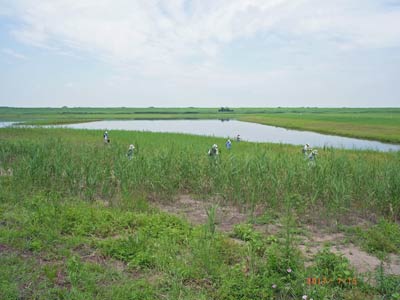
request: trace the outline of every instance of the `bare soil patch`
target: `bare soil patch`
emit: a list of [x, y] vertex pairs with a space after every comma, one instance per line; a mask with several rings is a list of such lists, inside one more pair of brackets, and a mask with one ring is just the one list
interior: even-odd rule
[[[308, 260], [305, 265], [311, 265], [313, 256], [328, 244], [333, 253], [346, 257], [359, 274], [373, 272], [376, 268], [380, 266], [381, 262], [378, 258], [362, 250], [357, 246], [352, 243], [345, 243], [345, 234], [335, 232], [335, 233], [324, 231], [322, 226], [308, 226], [307, 230], [311, 233], [308, 237], [300, 236], [301, 241], [299, 247], [302, 252]], [[154, 205], [164, 211], [184, 218], [194, 225], [199, 225], [207, 223], [208, 218], [207, 211], [214, 205], [218, 204], [216, 216], [216, 223], [217, 230], [224, 232], [231, 232], [235, 224], [246, 222], [251, 214], [242, 212], [236, 207], [222, 204], [217, 201], [207, 200], [197, 200], [188, 195], [181, 195], [175, 201], [162, 203], [153, 201]], [[386, 274], [400, 275], [400, 256], [392, 254], [387, 261], [382, 262]], [[281, 229], [280, 224], [267, 224], [265, 225], [253, 225], [256, 230], [266, 235], [277, 234]], [[256, 214], [261, 214], [262, 209], [256, 209]]]
[[[217, 205], [216, 218], [216, 229], [222, 232], [231, 232], [234, 226], [241, 223], [245, 223], [251, 216], [256, 217], [261, 216], [266, 208], [260, 205], [255, 207], [253, 213], [248, 209], [227, 204], [217, 199], [211, 200], [202, 200], [194, 199], [189, 195], [180, 195], [175, 201], [165, 202], [158, 202], [152, 198], [152, 204], [165, 212], [185, 218], [193, 225], [199, 225], [206, 224], [208, 219], [207, 211], [214, 205]], [[281, 229], [281, 224], [254, 224], [252, 228], [266, 235], [277, 234]]]
[[249, 214], [239, 211], [239, 208], [222, 204], [218, 201], [202, 200], [197, 200], [188, 195], [182, 195], [174, 201], [165, 203], [155, 202], [155, 206], [168, 213], [182, 217], [188, 220], [192, 225], [199, 225], [207, 223], [208, 217], [207, 212], [213, 205], [217, 205], [216, 216], [216, 227], [219, 231], [226, 232], [230, 232], [236, 224], [242, 223], [247, 221]]
[[135, 272], [129, 271], [127, 264], [121, 261], [107, 257], [103, 255], [96, 250], [87, 245], [81, 245], [73, 250], [84, 262], [96, 264], [104, 266], [113, 269], [122, 273], [128, 274], [133, 278], [141, 277]]
[[[358, 273], [367, 273], [375, 271], [380, 266], [381, 262], [378, 258], [362, 250], [357, 246], [352, 243], [345, 243], [344, 240], [345, 237], [343, 233], [332, 233], [326, 232], [314, 227], [309, 227], [311, 234], [309, 237], [303, 237], [303, 241], [300, 243], [299, 247], [305, 256], [307, 258], [311, 260], [311, 257], [321, 250], [327, 245], [329, 245], [332, 252], [339, 255], [342, 255], [347, 258]], [[386, 274], [400, 275], [400, 256], [391, 254], [388, 260], [383, 262], [383, 267]], [[308, 260], [307, 264], [310, 265], [312, 262]]]
[[8, 246], [3, 244], [0, 244], [0, 253], [7, 252], [11, 252], [12, 249]]

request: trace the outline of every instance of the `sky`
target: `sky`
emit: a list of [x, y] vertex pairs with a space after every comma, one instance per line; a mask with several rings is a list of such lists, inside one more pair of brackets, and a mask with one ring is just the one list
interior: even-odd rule
[[186, 107], [190, 106], [203, 107], [278, 107], [400, 107], [400, 0], [127, 0], [0, 0], [0, 106], [35, 107], [125, 107]]

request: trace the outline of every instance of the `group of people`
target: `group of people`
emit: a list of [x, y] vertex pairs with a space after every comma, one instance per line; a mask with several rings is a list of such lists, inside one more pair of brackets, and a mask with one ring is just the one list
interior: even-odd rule
[[[211, 156], [218, 156], [219, 154], [218, 146], [217, 144], [213, 144], [211, 148], [208, 151], [208, 155]], [[231, 150], [232, 146], [232, 142], [229, 137], [225, 144], [226, 148], [228, 151]], [[236, 140], [238, 143], [241, 139], [239, 133], [236, 138]]]
[[[136, 147], [132, 144], [131, 143], [128, 149], [127, 156], [130, 161], [132, 159], [134, 155], [135, 148]], [[109, 144], [110, 143], [110, 139], [109, 136], [108, 131], [105, 131], [103, 135], [103, 139], [105, 144]]]
[[[318, 151], [316, 149], [312, 149], [308, 143], [306, 143], [303, 148], [302, 151], [303, 154], [305, 159], [309, 161], [311, 164], [315, 164], [316, 156], [318, 155]], [[208, 151], [208, 155], [212, 157], [215, 157], [219, 155], [218, 145], [217, 144], [213, 144], [211, 148]], [[134, 157], [135, 148], [134, 144], [130, 144], [128, 149], [127, 156], [130, 161]], [[108, 131], [105, 131], [103, 135], [104, 143], [109, 145], [110, 141]], [[232, 143], [229, 137], [225, 144], [226, 147], [228, 151], [232, 149]], [[237, 135], [236, 140], [238, 142], [241, 140], [239, 135]]]
[[[302, 150], [305, 159], [308, 160], [311, 164], [315, 164], [316, 158], [318, 154], [318, 150], [314, 149], [312, 149], [308, 143], [306, 144], [305, 144]], [[213, 144], [211, 148], [208, 151], [208, 155], [211, 156], [218, 156], [219, 154], [218, 146], [217, 144]], [[232, 144], [231, 139], [230, 141], [229, 137], [225, 144], [227, 150], [231, 150]], [[238, 135], [236, 140], [240, 142], [240, 135]]]
[[307, 160], [308, 159], [311, 164], [315, 164], [316, 156], [318, 155], [318, 151], [315, 149], [313, 150], [310, 146], [309, 144], [305, 144], [302, 150], [305, 160]]

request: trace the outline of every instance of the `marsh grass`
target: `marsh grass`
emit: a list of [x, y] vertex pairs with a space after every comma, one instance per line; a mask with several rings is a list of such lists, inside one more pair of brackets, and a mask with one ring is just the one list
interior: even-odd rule
[[[295, 299], [300, 299], [304, 295], [318, 299], [342, 299], [352, 291], [348, 286], [306, 286], [306, 277], [351, 271], [342, 259], [327, 250], [315, 258], [316, 265], [305, 269], [303, 258], [297, 249], [294, 236], [298, 225], [310, 220], [331, 219], [339, 223], [355, 214], [359, 216], [373, 214], [393, 220], [399, 218], [400, 200], [399, 153], [358, 152], [329, 149], [322, 150], [315, 166], [310, 168], [297, 147], [283, 145], [238, 143], [231, 152], [223, 152], [216, 161], [210, 161], [206, 150], [215, 142], [222, 144], [222, 139], [184, 135], [111, 131], [111, 145], [103, 145], [101, 131], [54, 129], [0, 129], [0, 167], [12, 170], [12, 176], [0, 176], [0, 214], [1, 280], [0, 299]], [[282, 219], [283, 231], [276, 236], [264, 236], [249, 224], [241, 224], [234, 228], [233, 236], [243, 242], [239, 243], [215, 230], [216, 205], [208, 209], [208, 223], [203, 226], [194, 227], [178, 217], [159, 212], [149, 205], [148, 198], [158, 201], [171, 201], [181, 193], [189, 193], [200, 198], [215, 198], [254, 211], [259, 204], [266, 209], [263, 216], [254, 218], [254, 222], [268, 223], [278, 217]], [[360, 298], [392, 291], [392, 279], [386, 278], [380, 290], [369, 286], [357, 290]], [[132, 142], [141, 150], [129, 161], [126, 156], [127, 148]], [[391, 222], [371, 231], [384, 229], [390, 231], [398, 224]], [[82, 255], [82, 249], [87, 249], [91, 255]]]
[[[337, 220], [353, 211], [363, 215], [372, 212], [397, 219], [400, 215], [400, 177], [398, 173], [400, 166], [400, 153], [359, 152], [328, 149], [320, 151], [320, 157], [314, 167], [310, 167], [303, 160], [299, 150], [294, 146], [243, 143], [237, 144], [234, 151], [222, 153], [217, 161], [210, 161], [206, 154], [209, 145], [215, 141], [222, 143], [222, 139], [217, 139], [171, 134], [116, 132], [111, 133], [113, 140], [112, 145], [102, 145], [99, 131], [55, 129], [3, 129], [0, 154], [0, 161], [4, 168], [11, 168], [14, 172], [12, 178], [7, 178], [15, 184], [34, 190], [46, 190], [64, 196], [75, 196], [92, 201], [99, 199], [106, 199], [111, 202], [120, 200], [121, 195], [154, 193], [158, 198], [172, 198], [176, 195], [184, 192], [207, 197], [220, 194], [226, 201], [240, 205], [245, 205], [251, 209], [260, 203], [275, 209], [284, 209], [285, 197], [292, 197], [296, 210], [305, 213], [321, 208]], [[141, 150], [130, 162], [126, 157], [127, 147], [133, 140]], [[17, 138], [6, 138], [15, 133]]]

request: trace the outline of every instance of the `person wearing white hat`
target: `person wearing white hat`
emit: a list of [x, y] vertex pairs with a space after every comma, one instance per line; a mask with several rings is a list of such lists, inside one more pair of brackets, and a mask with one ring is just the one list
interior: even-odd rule
[[131, 160], [133, 156], [135, 148], [133, 144], [132, 143], [129, 147], [127, 155], [129, 160]]
[[315, 160], [316, 156], [317, 154], [318, 156], [318, 150], [314, 150], [310, 153], [309, 158], [311, 160]]
[[312, 150], [308, 157], [309, 161], [309, 165], [313, 165], [314, 166], [315, 164], [317, 154], [318, 156], [318, 151], [316, 150]]
[[109, 138], [108, 131], [105, 131], [103, 135], [105, 145], [106, 143], [107, 145], [110, 141]]
[[218, 146], [215, 144], [214, 143], [211, 149], [209, 149], [208, 154], [210, 156], [217, 156], [219, 155]]
[[308, 151], [311, 150], [310, 145], [307, 143], [306, 143], [303, 148], [302, 151], [304, 156], [307, 157], [308, 155]]

